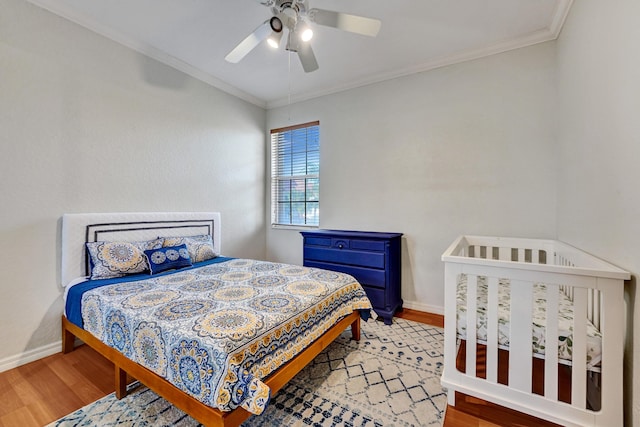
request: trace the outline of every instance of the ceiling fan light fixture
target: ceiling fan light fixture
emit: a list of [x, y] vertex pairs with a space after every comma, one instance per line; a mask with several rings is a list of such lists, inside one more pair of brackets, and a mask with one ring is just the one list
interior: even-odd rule
[[273, 31], [277, 33], [281, 33], [283, 29], [283, 23], [281, 19], [277, 16], [273, 16], [269, 21], [270, 26]]
[[282, 38], [283, 32], [281, 31], [279, 32], [273, 31], [271, 35], [267, 38], [267, 42], [269, 46], [275, 49], [276, 49], [280, 46], [280, 42]]
[[311, 40], [313, 36], [313, 32], [310, 26], [305, 23], [303, 23], [297, 31], [300, 35], [300, 39], [304, 42], [307, 42]]

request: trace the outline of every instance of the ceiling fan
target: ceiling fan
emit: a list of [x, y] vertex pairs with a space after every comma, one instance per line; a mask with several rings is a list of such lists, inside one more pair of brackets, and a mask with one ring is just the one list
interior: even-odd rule
[[283, 37], [285, 27], [288, 31], [286, 50], [297, 53], [305, 72], [312, 72], [319, 68], [314, 52], [308, 42], [313, 35], [310, 24], [316, 24], [373, 37], [377, 35], [381, 26], [380, 20], [328, 10], [314, 8], [310, 9], [307, 0], [256, 0], [261, 4], [272, 9], [273, 16], [263, 23], [233, 49], [225, 58], [228, 62], [237, 63], [266, 38], [270, 46], [278, 48]]

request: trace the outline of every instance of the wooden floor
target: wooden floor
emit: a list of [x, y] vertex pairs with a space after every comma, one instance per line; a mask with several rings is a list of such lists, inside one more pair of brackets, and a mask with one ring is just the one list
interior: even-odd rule
[[114, 391], [114, 375], [113, 364], [86, 345], [82, 345], [72, 352], [65, 355], [59, 353], [13, 369], [0, 373], [0, 426], [13, 427], [43, 426], [68, 414]]
[[[114, 391], [114, 375], [113, 364], [86, 345], [82, 345], [72, 352], [65, 355], [59, 353], [19, 367], [0, 373], [0, 427], [40, 427], [56, 420]], [[444, 423], [444, 427], [479, 427], [536, 425], [505, 417], [504, 413], [492, 409], [488, 406], [480, 405], [486, 411], [476, 416], [460, 411], [458, 407], [448, 407]], [[406, 309], [397, 316], [442, 327], [443, 317]], [[496, 419], [505, 421], [496, 424]]]

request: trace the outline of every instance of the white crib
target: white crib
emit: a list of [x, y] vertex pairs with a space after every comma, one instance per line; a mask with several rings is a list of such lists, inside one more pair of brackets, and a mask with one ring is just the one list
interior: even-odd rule
[[[441, 382], [448, 391], [448, 403], [454, 406], [456, 391], [559, 424], [569, 426], [623, 426], [623, 389], [624, 307], [623, 292], [624, 280], [631, 278], [629, 273], [562, 242], [549, 240], [470, 236], [460, 236], [441, 257], [445, 264], [445, 364]], [[568, 336], [559, 332], [566, 324], [566, 314], [559, 315], [559, 305], [567, 306], [566, 300], [572, 309], [572, 328]], [[587, 330], [596, 331], [601, 338], [600, 353], [594, 356], [587, 349], [587, 340], [591, 350], [593, 338], [587, 335]], [[543, 349], [557, 348], [564, 346], [564, 355]], [[510, 295], [507, 308], [499, 296]], [[542, 346], [533, 332], [544, 334]], [[460, 295], [457, 288], [464, 282], [467, 289]], [[463, 320], [457, 320], [462, 309], [467, 310]], [[539, 312], [546, 312], [544, 320], [540, 321]], [[460, 332], [462, 326], [467, 331], [463, 337]], [[567, 361], [567, 342], [570, 346]]]

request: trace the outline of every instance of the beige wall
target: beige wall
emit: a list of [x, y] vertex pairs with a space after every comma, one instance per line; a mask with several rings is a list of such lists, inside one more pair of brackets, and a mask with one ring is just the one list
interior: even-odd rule
[[[320, 119], [321, 145], [321, 227], [328, 228], [404, 232], [402, 295], [407, 307], [443, 313], [443, 267], [439, 256], [459, 234], [543, 237], [555, 237], [555, 190], [556, 180], [554, 126], [555, 120], [555, 43], [546, 43], [527, 48], [409, 76], [267, 111], [267, 128], [273, 128]], [[275, 229], [267, 229], [267, 256], [273, 260], [302, 263], [302, 241], [298, 231]]]
[[558, 41], [558, 80], [560, 108], [558, 138], [559, 148], [558, 215], [558, 237], [630, 271], [636, 277], [626, 287], [627, 344], [625, 358], [625, 425], [640, 426], [640, 311], [635, 306], [637, 276], [640, 272], [640, 246], [636, 240], [640, 234], [640, 194], [638, 187], [640, 180], [640, 60], [640, 3], [636, 0], [619, 0], [615, 2], [582, 0], [574, 2], [566, 24]]
[[4, 248], [0, 261], [0, 368], [7, 368], [28, 358], [59, 350], [55, 343], [60, 340], [61, 288], [59, 282], [59, 219], [64, 212], [154, 211], [221, 211], [223, 227], [223, 249], [226, 255], [265, 258], [265, 202], [264, 197], [265, 111], [147, 58], [21, 0], [0, 0], [0, 247]]

